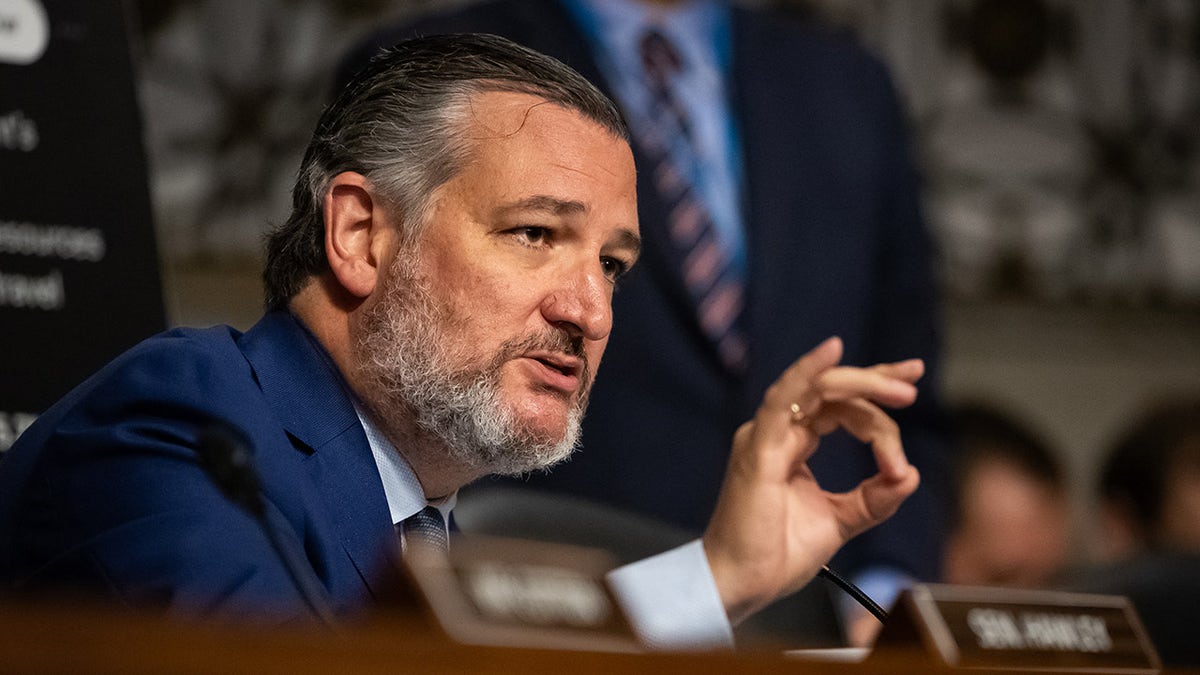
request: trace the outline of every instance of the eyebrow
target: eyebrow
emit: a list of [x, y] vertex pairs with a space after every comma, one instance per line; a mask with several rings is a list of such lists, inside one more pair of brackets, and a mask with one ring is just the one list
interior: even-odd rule
[[[541, 211], [560, 216], [577, 214], [587, 212], [588, 208], [583, 202], [562, 199], [546, 195], [534, 195], [500, 207], [499, 212], [508, 213], [526, 211]], [[640, 255], [641, 247], [641, 239], [639, 235], [631, 230], [622, 229], [617, 232], [616, 246], [620, 248], [629, 248], [635, 257]]]
[[544, 195], [538, 195], [519, 200], [510, 204], [504, 205], [500, 210], [504, 212], [525, 211], [543, 211], [559, 215], [567, 215], [587, 212], [588, 208], [584, 203], [572, 200], [566, 200]]
[[629, 230], [623, 229], [618, 231], [617, 238], [617, 248], [628, 248], [631, 252], [635, 259], [640, 256], [641, 248], [641, 239], [639, 235]]

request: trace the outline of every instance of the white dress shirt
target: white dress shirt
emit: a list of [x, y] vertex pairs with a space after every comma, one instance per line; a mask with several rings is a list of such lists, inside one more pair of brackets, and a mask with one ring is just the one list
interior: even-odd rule
[[[697, 539], [682, 546], [611, 571], [607, 577], [609, 584], [642, 642], [651, 648], [672, 650], [729, 648], [733, 646], [732, 630], [707, 563], [701, 541]], [[355, 406], [378, 467], [393, 523], [397, 524], [429, 505], [416, 475], [403, 457], [374, 425], [366, 414]], [[434, 505], [441, 511], [446, 522], [455, 503], [456, 494]]]

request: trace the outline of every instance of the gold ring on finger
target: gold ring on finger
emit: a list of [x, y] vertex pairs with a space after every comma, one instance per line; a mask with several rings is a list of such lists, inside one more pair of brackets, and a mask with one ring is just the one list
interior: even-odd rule
[[790, 405], [791, 417], [791, 423], [797, 425], [805, 425], [807, 421], [807, 416], [803, 411], [799, 403], [794, 402]]

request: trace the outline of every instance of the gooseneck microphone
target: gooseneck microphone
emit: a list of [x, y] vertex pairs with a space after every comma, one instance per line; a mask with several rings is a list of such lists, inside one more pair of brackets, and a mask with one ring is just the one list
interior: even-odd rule
[[818, 575], [832, 582], [844, 591], [880, 621], [882, 625], [887, 625], [888, 613], [883, 609], [863, 591], [853, 583], [834, 571], [827, 565], [823, 565]]
[[336, 629], [337, 623], [327, 592], [307, 561], [297, 551], [295, 546], [289, 546], [282, 537], [279, 530], [272, 521], [262, 494], [261, 482], [254, 466], [248, 443], [242, 434], [224, 424], [213, 424], [200, 431], [196, 448], [206, 472], [227, 498], [251, 514], [269, 541], [277, 557], [283, 564], [302, 599], [319, 621], [329, 628]]

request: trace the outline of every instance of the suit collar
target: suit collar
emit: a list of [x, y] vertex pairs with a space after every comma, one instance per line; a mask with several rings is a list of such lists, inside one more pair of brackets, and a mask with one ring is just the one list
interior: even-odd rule
[[289, 433], [312, 451], [316, 451], [351, 428], [360, 427], [345, 381], [325, 349], [292, 314], [281, 310], [268, 313], [239, 340], [239, 346], [252, 366], [260, 387], [278, 419]]
[[[377, 595], [377, 585], [385, 579], [395, 546], [392, 525], [380, 475], [344, 379], [316, 338], [289, 312], [269, 312], [238, 341], [273, 412], [295, 444], [310, 456], [306, 464], [313, 481], [323, 496], [326, 510], [346, 551], [366, 587]], [[332, 589], [336, 598], [343, 595], [336, 589]]]

